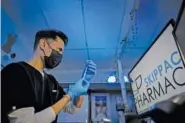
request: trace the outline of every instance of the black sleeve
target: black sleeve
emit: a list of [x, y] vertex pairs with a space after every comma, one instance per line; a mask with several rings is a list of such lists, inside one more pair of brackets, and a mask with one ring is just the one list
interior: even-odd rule
[[7, 115], [12, 111], [12, 107], [15, 106], [16, 108], [17, 109], [25, 107], [33, 107], [34, 105], [34, 99], [35, 101], [33, 90], [31, 87], [32, 87], [28, 77], [24, 69], [17, 63], [12, 63], [4, 68], [1, 72], [1, 77], [2, 101], [2, 120], [3, 118], [6, 123]]
[[55, 77], [49, 74], [50, 75], [48, 75], [50, 79], [54, 85], [55, 86], [51, 88], [53, 88], [53, 90], [57, 90], [57, 94], [53, 96], [57, 96], [55, 97], [56, 101], [55, 102], [59, 101], [62, 97], [66, 94], [62, 86], [61, 87], [59, 83], [55, 78]]
[[62, 88], [58, 82], [56, 83], [58, 83], [58, 87], [59, 93], [58, 100], [59, 100], [65, 95], [67, 94], [65, 93], [63, 88]]

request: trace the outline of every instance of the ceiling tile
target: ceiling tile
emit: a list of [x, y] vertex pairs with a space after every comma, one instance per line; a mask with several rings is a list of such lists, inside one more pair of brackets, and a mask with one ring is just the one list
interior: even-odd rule
[[123, 8], [124, 10], [123, 3], [124, 5], [124, 0], [109, 1], [105, 0], [94, 1], [92, 0], [85, 0], [84, 3], [86, 25], [87, 31], [87, 35], [88, 47], [91, 48], [113, 48], [117, 47], [118, 37], [121, 24], [121, 20], [123, 13]]
[[42, 8], [44, 11], [58, 10], [61, 11], [59, 10], [64, 10], [64, 11], [69, 9], [70, 8], [76, 9], [75, 7], [81, 3], [81, 0], [52, 0], [52, 3], [51, 0], [37, 0], [39, 4]]
[[137, 47], [133, 48], [135, 47], [131, 48], [129, 50], [129, 48], [125, 50], [124, 51], [122, 55], [122, 59], [123, 67], [126, 68], [132, 68], [133, 66], [141, 56], [144, 52], [146, 50], [143, 48], [139, 48]]
[[113, 67], [115, 58], [115, 53], [116, 49], [96, 49], [92, 50], [89, 50], [90, 58], [92, 60], [97, 64], [97, 68], [102, 69], [108, 69]]
[[134, 47], [136, 48], [133, 47], [131, 48], [129, 48], [127, 49], [122, 52], [122, 57], [126, 59], [130, 58], [133, 59], [140, 57], [145, 51], [145, 49], [144, 48], [140, 48]]
[[59, 9], [54, 9], [49, 11], [45, 11], [44, 14], [48, 23], [49, 27], [51, 28], [58, 29], [64, 32], [68, 36], [69, 40], [68, 46], [65, 48], [70, 49], [74, 49], [83, 48], [85, 49], [86, 47], [84, 39], [84, 32], [82, 16], [81, 11], [81, 6], [80, 2], [64, 2], [61, 6], [61, 8]]

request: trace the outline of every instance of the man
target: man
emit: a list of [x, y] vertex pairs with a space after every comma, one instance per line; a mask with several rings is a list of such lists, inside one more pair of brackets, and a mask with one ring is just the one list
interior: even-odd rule
[[62, 59], [62, 55], [64, 50], [64, 47], [67, 43], [68, 39], [66, 35], [62, 32], [55, 30], [43, 30], [36, 33], [35, 40], [34, 49], [34, 53], [33, 57], [28, 63], [24, 62], [13, 63], [7, 66], [1, 71], [2, 81], [2, 123], [52, 123], [50, 122], [57, 123], [57, 116], [61, 110], [70, 113], [75, 113], [76, 109], [81, 107], [83, 100], [84, 96], [87, 92], [90, 83], [95, 74], [96, 69], [96, 65], [92, 61], [88, 61], [86, 68], [83, 73], [81, 79], [74, 84], [70, 85], [69, 89], [67, 93], [64, 92], [62, 87], [60, 87], [58, 83], [53, 76], [48, 74], [43, 71], [43, 68], [52, 69], [58, 66]]

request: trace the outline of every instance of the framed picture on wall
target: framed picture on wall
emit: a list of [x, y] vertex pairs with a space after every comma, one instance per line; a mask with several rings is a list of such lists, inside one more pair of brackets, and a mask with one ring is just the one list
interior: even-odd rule
[[104, 120], [107, 119], [105, 120], [109, 119], [107, 120], [111, 119], [110, 99], [110, 94], [106, 93], [92, 93], [91, 96], [91, 118], [93, 123], [105, 123]]

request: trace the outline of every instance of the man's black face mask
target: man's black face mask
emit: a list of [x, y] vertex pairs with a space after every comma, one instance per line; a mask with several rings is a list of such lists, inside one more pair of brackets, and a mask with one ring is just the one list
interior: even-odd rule
[[56, 67], [61, 63], [62, 59], [62, 57], [63, 55], [59, 53], [59, 52], [55, 50], [48, 44], [48, 45], [52, 50], [52, 52], [50, 56], [46, 56], [45, 54], [44, 58], [45, 68], [50, 69], [52, 69]]
[[48, 69], [52, 69], [58, 66], [61, 62], [62, 58], [62, 54], [58, 53], [56, 50], [52, 49], [52, 52], [50, 56], [48, 57], [49, 56], [44, 56], [45, 67]]

